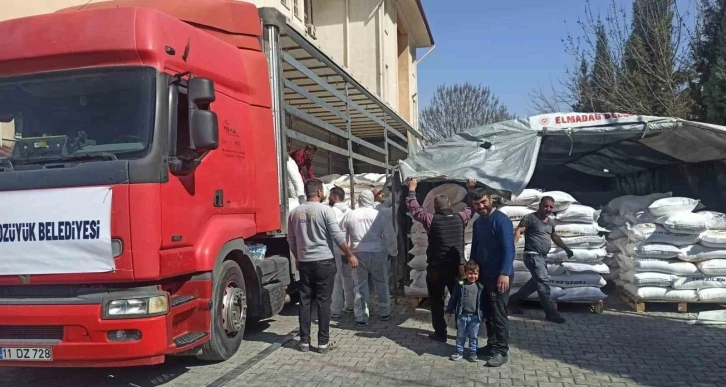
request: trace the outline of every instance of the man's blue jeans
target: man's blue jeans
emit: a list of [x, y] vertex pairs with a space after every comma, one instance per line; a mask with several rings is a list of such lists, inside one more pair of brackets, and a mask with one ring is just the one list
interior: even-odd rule
[[462, 355], [467, 336], [469, 339], [470, 354], [475, 357], [478, 345], [478, 338], [481, 322], [479, 316], [469, 314], [467, 315], [460, 315], [456, 321], [457, 328], [456, 347], [456, 352]]

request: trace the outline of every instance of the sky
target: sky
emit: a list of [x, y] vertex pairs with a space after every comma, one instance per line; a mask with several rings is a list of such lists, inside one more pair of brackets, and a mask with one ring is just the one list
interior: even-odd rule
[[[579, 34], [581, 30], [577, 23], [578, 18], [584, 15], [586, 5], [584, 0], [447, 0], [423, 0], [424, 9], [436, 44], [435, 49], [418, 65], [418, 83], [421, 108], [427, 106], [438, 85], [469, 82], [488, 86], [508, 109], [519, 117], [534, 114], [530, 109], [528, 94], [534, 87], [548, 88], [551, 81], [556, 83], [565, 77], [565, 70], [572, 67], [575, 59], [565, 52], [562, 40], [570, 33]], [[693, 0], [678, 0], [679, 6], [693, 9]], [[591, 0], [592, 4], [596, 4], [604, 8], [611, 0]], [[617, 0], [630, 8], [631, 0]], [[420, 58], [427, 49], [419, 49], [417, 54]]]

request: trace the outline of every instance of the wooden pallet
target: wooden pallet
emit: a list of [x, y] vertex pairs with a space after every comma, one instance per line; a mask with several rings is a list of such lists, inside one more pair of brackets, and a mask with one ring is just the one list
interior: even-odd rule
[[[618, 291], [620, 298], [632, 308], [636, 313], [641, 313], [646, 311], [646, 304], [655, 303], [661, 303], [676, 304], [678, 313], [688, 313], [688, 304], [702, 304], [705, 302], [690, 302], [680, 301], [658, 300], [644, 300], [639, 298], [623, 288], [619, 288]], [[720, 303], [718, 303], [712, 303], [716, 305]]]
[[588, 304], [590, 311], [596, 314], [602, 314], [604, 310], [604, 304], [602, 300], [597, 301], [553, 301], [553, 306], [555, 311], [559, 310], [558, 309], [558, 304]]

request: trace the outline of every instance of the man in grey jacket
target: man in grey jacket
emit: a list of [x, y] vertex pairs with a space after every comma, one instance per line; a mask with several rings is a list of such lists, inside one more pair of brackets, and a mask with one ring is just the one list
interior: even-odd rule
[[335, 277], [337, 271], [333, 253], [334, 243], [348, 257], [351, 267], [357, 267], [358, 261], [345, 241], [346, 237], [339, 227], [336, 216], [332, 208], [322, 203], [324, 198], [323, 183], [317, 179], [305, 181], [305, 193], [308, 200], [293, 210], [288, 218], [288, 242], [300, 273], [300, 309], [299, 313], [300, 335], [299, 351], [305, 352], [310, 351], [312, 302], [314, 296], [318, 314], [318, 350], [322, 353], [329, 351], [329, 330], [331, 314], [331, 301]]

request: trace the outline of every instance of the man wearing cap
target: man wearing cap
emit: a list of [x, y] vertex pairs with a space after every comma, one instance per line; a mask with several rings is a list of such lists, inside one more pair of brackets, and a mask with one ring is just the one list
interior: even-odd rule
[[[445, 290], [448, 289], [450, 294], [454, 293], [457, 277], [463, 277], [463, 266], [466, 261], [464, 256], [465, 240], [464, 233], [472, 215], [472, 209], [470, 205], [460, 212], [454, 214], [449, 198], [445, 195], [437, 195], [434, 200], [434, 214], [428, 212], [418, 204], [416, 194], [417, 182], [412, 178], [408, 184], [409, 192], [406, 203], [409, 212], [413, 219], [423, 225], [428, 234], [427, 263], [427, 271], [426, 282], [431, 308], [432, 324], [434, 331], [428, 336], [435, 341], [447, 342], [447, 326], [444, 315]], [[468, 178], [467, 187], [471, 191], [476, 185], [476, 181]]]
[[340, 228], [346, 235], [347, 241], [359, 262], [358, 266], [352, 269], [352, 274], [355, 285], [355, 295], [354, 310], [356, 322], [360, 325], [368, 324], [370, 317], [369, 304], [370, 294], [368, 284], [369, 279], [373, 281], [378, 300], [378, 314], [383, 321], [390, 319], [390, 301], [388, 281], [388, 255], [397, 255], [396, 236], [391, 223], [386, 221], [385, 217], [374, 208], [374, 194], [367, 189], [359, 195], [357, 208], [345, 214], [340, 224]]

